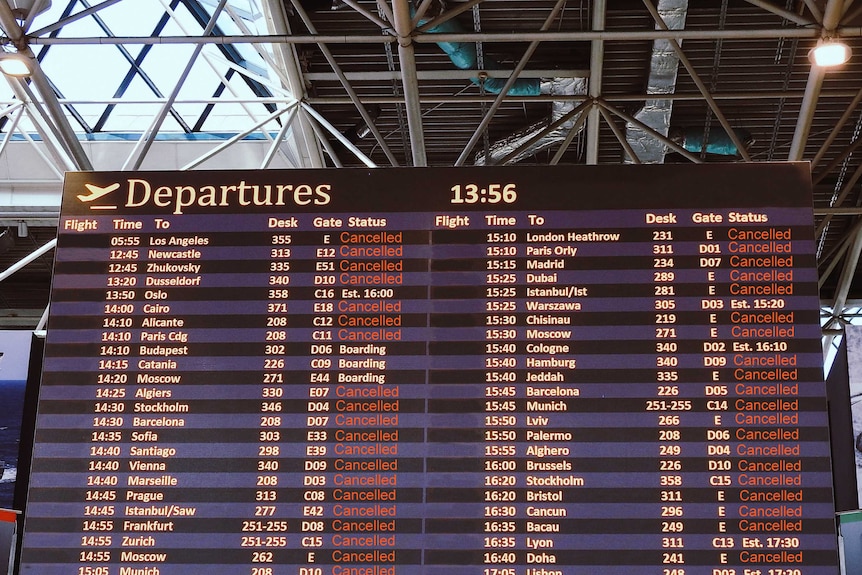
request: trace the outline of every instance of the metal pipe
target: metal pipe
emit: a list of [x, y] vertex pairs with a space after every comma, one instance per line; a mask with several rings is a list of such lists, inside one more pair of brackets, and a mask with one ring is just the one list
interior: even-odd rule
[[201, 156], [179, 169], [182, 171], [190, 170], [234, 144], [267, 123], [277, 118], [294, 108], [298, 105], [294, 103], [291, 107], [277, 110], [258, 122], [233, 136]]
[[[57, 138], [56, 142], [68, 155], [68, 159], [76, 169], [85, 171], [93, 169], [92, 163], [81, 145], [58, 100], [42, 69], [34, 58], [31, 62], [35, 63], [30, 77], [32, 82], [40, 93], [42, 102], [47, 109], [47, 114], [41, 114], [44, 121]], [[29, 87], [21, 80], [22, 89], [30, 93]], [[36, 105], [37, 99], [31, 94], [31, 105]], [[5, 5], [0, 1], [0, 6]]]
[[[544, 128], [533, 135], [521, 145], [517, 147], [500, 159], [494, 162], [494, 165], [504, 165], [543, 138], [582, 112], [586, 108], [591, 105], [591, 101], [585, 101], [580, 104]], [[579, 125], [573, 127], [569, 131], [576, 130]]]
[[[602, 92], [602, 77], [604, 57], [604, 43], [602, 39], [591, 40], [590, 57], [590, 76], [588, 84], [588, 95], [594, 99], [600, 97]], [[600, 114], [598, 106], [592, 106], [588, 113], [586, 131], [586, 164], [595, 166], [598, 162], [598, 155], [600, 131]], [[606, 16], [606, 0], [595, 0], [592, 7], [592, 31], [604, 31]]]
[[423, 0], [419, 6], [416, 10], [412, 18], [412, 22], [414, 29], [424, 17], [431, 5], [435, 0]]
[[844, 148], [839, 155], [834, 158], [826, 167], [823, 171], [817, 174], [813, 179], [813, 184], [816, 185], [820, 183], [830, 172], [845, 160], [848, 156], [856, 151], [862, 144], [862, 138], [857, 138]]
[[[661, 96], [675, 92], [679, 74], [679, 59], [677, 53], [672, 50], [667, 39], [656, 39], [652, 43], [649, 61], [649, 72], [646, 82], [646, 89], [650, 95], [632, 115], [663, 135], [668, 135], [673, 114], [674, 100]], [[667, 148], [663, 143], [647, 136], [637, 128], [626, 125], [626, 139], [629, 146], [637, 155], [637, 163], [664, 164]], [[684, 29], [688, 11], [689, 0], [658, 0], [656, 10], [669, 29]], [[635, 163], [633, 156], [624, 156], [623, 163]]]
[[[831, 275], [846, 252], [849, 246], [849, 242], [842, 242], [839, 249], [836, 252], [825, 269], [818, 273], [818, 289], [822, 288], [826, 281]], [[858, 233], [858, 226], [854, 231], [854, 233]]]
[[413, 30], [413, 25], [407, 0], [392, 0], [395, 27], [398, 35], [398, 49], [406, 114], [407, 118], [413, 164], [414, 167], [427, 167], [427, 161], [416, 65], [415, 55], [411, 37]]
[[0, 283], [27, 265], [40, 257], [55, 247], [57, 242], [56, 238], [51, 240], [30, 254], [26, 256], [2, 272], [0, 272]]
[[[328, 47], [322, 42], [318, 42], [318, 47], [332, 69], [338, 76], [341, 83], [361, 117], [368, 127], [373, 136], [392, 166], [398, 166], [398, 161], [388, 146], [370, 114], [349, 82], [343, 76], [343, 72]], [[296, 12], [301, 18], [305, 26], [314, 34], [316, 30], [308, 15], [298, 0], [290, 0]], [[378, 36], [378, 40], [387, 37], [385, 36]]]
[[377, 165], [330, 123], [321, 115], [309, 105], [305, 102], [301, 102], [302, 107], [324, 127], [328, 131], [355, 155], [359, 159], [369, 167], [377, 167]]
[[[413, 41], [417, 43], [462, 42], [565, 42], [598, 40], [609, 41], [623, 41], [652, 40], [657, 38], [685, 40], [690, 39], [707, 40], [724, 39], [735, 40], [811, 38], [816, 39], [820, 35], [816, 29], [802, 28], [764, 28], [760, 29], [691, 30], [667, 30], [556, 31], [496, 33], [489, 32], [421, 34], [414, 37]], [[326, 35], [311, 34], [307, 35], [229, 35], [198, 37], [179, 36], [75, 37], [50, 37], [29, 39], [31, 45], [109, 45], [120, 44], [133, 45], [208, 44], [248, 44], [257, 43], [280, 44], [375, 44], [397, 42], [395, 37], [383, 35]], [[840, 35], [845, 38], [862, 37], [862, 26], [840, 28]]]
[[46, 148], [51, 154], [54, 162], [62, 171], [75, 169], [75, 163], [63, 141], [56, 124], [51, 121], [49, 115], [41, 106], [27, 83], [19, 78], [7, 77], [7, 82], [19, 99], [24, 102], [28, 110], [28, 115], [35, 127], [37, 132], [42, 138]]
[[[825, 70], [821, 67], [812, 65], [810, 69], [804, 97], [801, 105], [788, 156], [788, 160], [797, 161], [803, 158], [806, 142], [807, 142], [825, 74]], [[820, 35], [833, 32], [839, 24], [843, 6], [843, 0], [827, 0], [823, 15], [822, 28], [818, 31]]]
[[[219, 66], [214, 62], [215, 58], [207, 52], [203, 52], [202, 56], [227, 92], [235, 96], [238, 95], [235, 87], [228, 78]], [[165, 10], [176, 22], [182, 32], [191, 35], [189, 31], [177, 17], [175, 12], [171, 7], [168, 0], [160, 0]], [[234, 12], [229, 5], [226, 5], [225, 11], [243, 33], [248, 33], [248, 29], [239, 17]], [[169, 114], [177, 120], [181, 127], [185, 127], [185, 123], [182, 117], [172, 108]], [[248, 114], [250, 118], [254, 119], [255, 115], [249, 106], [241, 105], [244, 111]], [[240, 68], [240, 75], [250, 76], [244, 68]], [[264, 137], [271, 140], [271, 135], [266, 131], [261, 132]], [[146, 75], [140, 72], [142, 79], [149, 84], [149, 81]], [[235, 62], [231, 62], [230, 69], [234, 66], [239, 66]], [[127, 51], [123, 46], [123, 52]], [[187, 131], [191, 132], [190, 127]]]
[[24, 102], [28, 112], [28, 116], [34, 124], [37, 131], [49, 145], [56, 162], [65, 169], [71, 170], [75, 169], [75, 163], [68, 148], [63, 140], [63, 136], [57, 124], [53, 121], [49, 111], [44, 108], [29, 84], [21, 78], [6, 78], [16, 95]]
[[832, 312], [832, 320], [836, 319], [844, 309], [851, 284], [859, 261], [860, 253], [862, 253], [862, 231], [857, 231], [852, 245], [845, 256], [845, 262], [835, 293], [834, 304]]
[[628, 114], [611, 106], [602, 99], [596, 99], [597, 104], [600, 105], [627, 122], [634, 124], [661, 141], [666, 145], [690, 160], [695, 163], [702, 163], [702, 159], [691, 153], [683, 147], [678, 144], [639, 120]]
[[105, 0], [105, 1], [85, 9], [42, 28], [38, 30], [29, 32], [29, 36], [41, 36], [49, 34], [54, 31], [58, 30], [71, 23], [95, 13], [102, 9], [110, 6], [119, 2], [121, 0]]
[[853, 226], [849, 232], [839, 244], [831, 249], [829, 253], [822, 257], [821, 260], [829, 259], [829, 263], [825, 269], [818, 274], [818, 289], [822, 288], [828, 278], [832, 273], [851, 244], [853, 239], [862, 227], [862, 219]]
[[[587, 118], [587, 114], [581, 114], [576, 119], [568, 133], [555, 154], [550, 161], [550, 165], [557, 165], [573, 140], [575, 136], [579, 133], [581, 127]], [[595, 101], [589, 101], [589, 105], [596, 106]]]
[[[305, 86], [295, 45], [286, 45], [280, 49], [273, 47], [273, 58], [277, 60], [277, 64], [273, 62], [272, 69], [277, 71], [285, 88], [289, 91], [290, 95], [298, 100], [306, 96]], [[293, 145], [301, 156], [301, 166], [319, 168], [325, 165], [315, 132], [312, 128], [313, 123], [309, 122], [304, 114], [300, 114], [295, 123], [293, 133]], [[262, 4], [269, 24], [275, 32], [290, 32], [284, 8], [284, 3], [280, 0], [264, 0]], [[270, 58], [267, 50], [260, 49], [259, 52], [268, 62]]]
[[804, 5], [808, 8], [817, 23], [822, 22], [823, 15], [816, 3], [816, 0], [803, 0]]
[[844, 8], [845, 0], [827, 0], [823, 13], [822, 27], [827, 31], [831, 32], [835, 30], [840, 23]]
[[[735, 100], [801, 99], [805, 94], [800, 91], [752, 91], [715, 93], [711, 96], [718, 101]], [[221, 98], [201, 98], [183, 99], [182, 103], [195, 104], [239, 103], [262, 103], [285, 104], [285, 97], [274, 97], [256, 99], [227, 97]], [[495, 95], [435, 95], [422, 97], [422, 102], [443, 103], [459, 103], [463, 102], [476, 103], [493, 101]], [[90, 100], [63, 99], [59, 100], [62, 105], [93, 104], [120, 104], [131, 105], [142, 104], [149, 105], [166, 102], [164, 98], [155, 98], [151, 100], [124, 100], [112, 98]], [[508, 96], [507, 102], [529, 102], [582, 101], [588, 97], [582, 94], [568, 95], [555, 95], [542, 94], [534, 96]], [[654, 97], [656, 94], [613, 94], [602, 96], [606, 102], [635, 102]], [[343, 97], [312, 97], [305, 98], [305, 101], [315, 104], [351, 104], [351, 99]], [[661, 95], [663, 99], [670, 99], [678, 101], [701, 101], [704, 97], [698, 93], [674, 93]], [[821, 99], [830, 98], [854, 98], [858, 91], [844, 89], [821, 92]], [[366, 103], [391, 103], [404, 101], [400, 96], [369, 96], [362, 99]], [[21, 104], [18, 99], [0, 103], [6, 105]]]
[[[49, 152], [59, 155], [61, 150], [58, 150], [56, 145], [50, 142], [43, 141], [43, 146], [38, 145], [29, 133], [21, 131], [22, 135], [31, 146], [35, 153], [42, 158], [46, 165], [57, 177], [57, 183], [61, 184], [66, 170], [60, 162], [60, 166], [56, 163], [57, 157], [49, 157]], [[73, 165], [70, 159], [67, 159], [69, 167]], [[73, 167], [68, 169], [74, 169]]]
[[391, 24], [381, 19], [376, 15], [370, 12], [353, 0], [340, 0], [345, 4], [381, 28], [384, 32], [389, 32], [393, 31]]
[[[744, 144], [726, 118], [716, 102], [712, 97], [708, 88], [700, 78], [691, 62], [683, 51], [679, 43], [674, 38], [668, 42], [676, 53], [680, 61], [688, 72], [690, 77], [695, 84], [716, 117], [736, 147], [741, 156], [745, 161], [750, 162], [751, 158], [746, 149]], [[657, 26], [663, 30], [669, 30], [667, 25], [650, 0], [644, 0], [644, 4], [650, 12]]]
[[[496, 96], [493, 102], [474, 133], [456, 161], [454, 166], [463, 166], [467, 156], [468, 156], [489, 124], [494, 115], [501, 105], [512, 85], [517, 81], [520, 71], [525, 68], [529, 59], [538, 47], [539, 43], [534, 41], [530, 43], [524, 54], [516, 66], [513, 75], [509, 77], [502, 89]], [[546, 31], [565, 5], [565, 0], [557, 0], [557, 1], [540, 29]], [[436, 38], [445, 34], [432, 34]]]
[[[799, 99], [803, 97], [802, 92], [793, 91], [789, 92], [733, 92], [712, 94], [716, 101], [729, 100], [765, 100], [786, 98], [791, 99]], [[477, 95], [446, 95], [422, 96], [422, 101], [426, 103], [442, 104], [453, 103], [471, 103], [492, 102], [497, 95]], [[507, 96], [507, 102], [526, 102], [535, 103], [539, 102], [572, 101], [585, 100], [585, 95], [560, 96], [539, 95], [535, 96]], [[606, 102], [637, 102], [655, 97], [655, 94], [619, 94], [602, 96]], [[311, 96], [304, 100], [315, 105], [333, 104], [342, 105], [351, 103], [348, 98], [340, 97], [315, 97]], [[700, 94], [686, 93], [662, 94], [662, 99], [670, 99], [676, 101], [702, 101], [704, 97]], [[369, 96], [363, 98], [363, 102], [381, 104], [398, 103], [404, 100], [398, 96]], [[835, 90], [821, 95], [821, 97], [840, 98], [854, 97], [855, 91], [849, 90]]]
[[[396, 26], [396, 21], [395, 16], [392, 10], [386, 2], [386, 0], [376, 0], [379, 9], [383, 14], [388, 21], [391, 22], [393, 27]], [[389, 26], [387, 23], [387, 29]]]
[[823, 68], [812, 65], [809, 72], [804, 94], [788, 154], [788, 161], [798, 161], [803, 158], [804, 150], [815, 112], [819, 94], [821, 89], [825, 73]]
[[[857, 308], [862, 307], [862, 299], [856, 298], [848, 298], [847, 302], [847, 306], [851, 308]], [[846, 311], [843, 315], [843, 317], [862, 317], [862, 311], [856, 311], [852, 313]], [[827, 301], [822, 303], [828, 303]]]
[[34, 18], [43, 12], [47, 11], [50, 7], [50, 0], [32, 0], [31, 4], [21, 25], [22, 29], [25, 33], [29, 30]]
[[813, 172], [820, 161], [831, 146], [841, 130], [850, 118], [853, 113], [857, 111], [856, 109], [862, 98], [862, 90], [861, 88], [845, 110], [841, 117], [828, 136], [815, 156], [811, 161], [811, 171]]
[[34, 332], [34, 336], [44, 339], [47, 334], [45, 330], [47, 324], [50, 306], [49, 303], [44, 310], [35, 328]]
[[[156, 135], [172, 106], [190, 73], [193, 66], [203, 48], [203, 45], [197, 45], [194, 50], [179, 78], [175, 87], [165, 103], [159, 111], [151, 127], [145, 137], [141, 139], [133, 152], [136, 156], [133, 161], [131, 167], [133, 171], [139, 169], [154, 140]], [[210, 34], [228, 0], [219, 0], [218, 4], [214, 10], [202, 34], [206, 36]]]
[[[12, 139], [14, 133], [17, 128], [19, 122], [24, 110], [18, 107], [12, 108], [10, 107], [11, 110], [18, 110], [11, 119], [9, 125], [5, 128], [5, 132], [3, 136], [2, 142], [0, 142], [0, 157], [2, 157], [8, 144]], [[10, 110], [5, 110], [2, 116], [7, 116], [10, 112]]]
[[[862, 176], [862, 163], [856, 167], [856, 168], [850, 178], [843, 184], [842, 189], [835, 199], [834, 204], [841, 205], [847, 197], [854, 189], [856, 184]], [[815, 237], [819, 237], [825, 230], [831, 220], [832, 215], [826, 215], [817, 227], [815, 233]]]
[[300, 108], [298, 104], [290, 107], [288, 118], [283, 121], [283, 124], [276, 137], [273, 141], [270, 147], [260, 165], [258, 169], [267, 169], [278, 150], [282, 141], [296, 118], [297, 112]]
[[[417, 72], [417, 80], [445, 80], [454, 79], [458, 80], [476, 78], [481, 74], [489, 78], [507, 78], [513, 73], [512, 69], [479, 70], [475, 69], [456, 69], [444, 70], [426, 70]], [[586, 77], [589, 76], [589, 70], [583, 69], [532, 69], [521, 71], [520, 78]], [[358, 71], [356, 72], [345, 72], [345, 77], [349, 80], [400, 80], [400, 71]], [[328, 81], [334, 81], [338, 79], [335, 74], [326, 72], [309, 72], [302, 75], [306, 80], [315, 81], [319, 80]]]
[[846, 216], [857, 216], [862, 215], [862, 207], [831, 207], [829, 208], [814, 208], [814, 215], [819, 216], [823, 215]]
[[447, 11], [430, 21], [418, 27], [417, 31], [422, 32], [437, 27], [446, 22], [471, 9], [476, 5], [485, 0], [470, 0], [459, 5], [454, 9]]
[[622, 147], [634, 165], [643, 163], [634, 151], [629, 142], [626, 138], [624, 133], [620, 130], [610, 115], [604, 107], [598, 106], [601, 115]]
[[316, 135], [318, 140], [336, 168], [342, 168], [343, 164], [325, 134], [321, 132], [321, 127], [317, 122], [311, 121], [304, 115], [308, 112], [303, 108], [300, 108], [303, 119], [307, 121], [311, 126]]
[[[250, 78], [265, 86], [270, 86], [270, 92], [283, 91], [283, 86], [288, 84], [287, 76], [293, 68], [288, 63], [293, 61], [288, 57], [281, 60], [281, 65], [275, 65], [273, 59], [266, 50], [261, 50], [259, 46], [252, 47], [275, 72], [274, 76], [284, 84], [278, 85], [270, 78], [261, 78], [230, 59], [219, 59], [219, 63], [227, 66], [246, 78]], [[276, 8], [279, 13], [274, 13], [270, 10], [271, 2], [263, 0], [262, 8], [267, 21], [267, 25], [280, 32], [288, 31], [283, 18], [279, 19], [278, 14], [283, 15], [283, 6], [280, 2]], [[228, 93], [234, 96], [238, 95], [235, 87], [215, 62], [216, 57], [207, 52], [202, 52], [203, 57]], [[242, 33], [247, 34], [249, 30], [242, 18], [235, 13], [231, 6], [227, 4], [225, 11]], [[292, 150], [302, 155], [306, 141], [303, 134], [295, 132], [295, 136]], [[297, 163], [295, 157], [290, 157], [280, 146], [276, 148], [291, 164], [306, 167], [304, 162]], [[177, 19], [175, 12], [167, 0], [160, 0], [165, 10], [172, 18]], [[245, 104], [240, 104], [243, 109], [253, 121], [257, 120], [255, 111]], [[273, 139], [269, 131], [262, 129], [260, 134], [272, 143]], [[278, 51], [293, 53], [296, 47], [279, 47]], [[178, 19], [177, 24], [184, 33], [192, 35]], [[291, 91], [285, 100], [297, 100]], [[274, 49], [273, 54], [278, 52]]]
[[[0, 117], [4, 117], [8, 116], [24, 107], [24, 102], [18, 101], [17, 102], [13, 102], [6, 106], [0, 113]], [[8, 132], [12, 130], [6, 130]]]

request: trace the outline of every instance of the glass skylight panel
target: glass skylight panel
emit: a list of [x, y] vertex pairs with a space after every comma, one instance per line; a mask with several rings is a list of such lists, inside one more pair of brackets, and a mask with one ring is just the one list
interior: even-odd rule
[[[125, 37], [148, 36], [152, 34], [164, 13], [162, 6], [157, 0], [123, 0], [98, 12], [99, 14], [108, 25], [115, 36]], [[139, 51], [134, 48], [134, 52]]]
[[[260, 95], [249, 87], [250, 80], [242, 76], [233, 66], [245, 67], [264, 83], [263, 94], [278, 88], [278, 78], [271, 72], [258, 51], [271, 47], [256, 47], [247, 43], [237, 43], [224, 46], [205, 44], [183, 82], [183, 73], [196, 48], [195, 38], [200, 37], [218, 2], [211, 0], [181, 2], [172, 9], [168, 0], [124, 0], [71, 22], [53, 33], [63, 38], [102, 38], [110, 36], [143, 39], [125, 46], [126, 55], [113, 43], [34, 45], [34, 52], [44, 51], [43, 68], [60, 93], [64, 104], [73, 105], [86, 124], [95, 127], [107, 108], [109, 115], [99, 130], [105, 132], [117, 131], [126, 135], [147, 129], [166, 98], [175, 91], [178, 82], [182, 82], [174, 107], [188, 126], [195, 127], [209, 102], [219, 94], [230, 102], [239, 98], [248, 101], [242, 105], [234, 103], [218, 103], [211, 108], [203, 125], [205, 130], [241, 132], [272, 113], [264, 104], [252, 101]], [[232, 36], [269, 33], [261, 6], [257, 0], [230, 0], [218, 18], [216, 33]], [[54, 1], [49, 10], [36, 18], [30, 29], [35, 31], [57, 22], [71, 5], [72, 16], [89, 6], [75, 1], [71, 3]], [[155, 43], [145, 41], [154, 34], [163, 37], [190, 37], [189, 43]], [[182, 133], [184, 128], [169, 114], [159, 131]], [[15, 102], [14, 94], [4, 82], [0, 82], [0, 102]], [[155, 90], [136, 72], [127, 78], [133, 65], [128, 59], [140, 59], [140, 66]], [[72, 118], [73, 129], [80, 132], [85, 130]], [[229, 87], [221, 87], [224, 76], [229, 77]]]
[[[210, 115], [206, 119], [203, 127], [204, 131], [211, 132], [236, 132], [241, 130], [237, 128], [245, 129], [255, 124], [267, 116], [270, 113], [259, 105], [252, 106], [259, 111], [257, 118], [251, 118], [245, 108], [240, 103], [230, 103], [224, 102], [218, 104]], [[253, 137], [257, 137], [255, 133], [251, 133]], [[255, 132], [259, 134], [259, 129]]]
[[66, 99], [75, 100], [103, 101], [113, 97], [130, 65], [115, 46], [105, 45], [54, 45], [42, 61], [42, 67], [46, 74]]

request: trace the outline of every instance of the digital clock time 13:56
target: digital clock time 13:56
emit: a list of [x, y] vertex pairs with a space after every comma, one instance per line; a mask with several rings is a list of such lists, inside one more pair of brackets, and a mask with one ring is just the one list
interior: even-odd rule
[[450, 203], [455, 204], [469, 204], [484, 203], [495, 204], [501, 203], [513, 204], [517, 199], [516, 183], [491, 183], [483, 187], [473, 183], [464, 185], [458, 184], [451, 188], [452, 195], [450, 199]]

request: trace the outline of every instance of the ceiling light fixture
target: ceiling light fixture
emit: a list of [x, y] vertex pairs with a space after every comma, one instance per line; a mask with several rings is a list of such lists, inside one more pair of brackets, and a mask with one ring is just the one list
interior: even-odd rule
[[851, 53], [850, 47], [846, 44], [835, 38], [824, 37], [820, 39], [815, 47], [808, 54], [810, 60], [814, 65], [822, 67], [832, 67], [839, 66], [845, 63], [850, 59]]
[[20, 53], [10, 52], [0, 52], [0, 72], [8, 76], [19, 77], [26, 77], [31, 75], [32, 71], [29, 59]]

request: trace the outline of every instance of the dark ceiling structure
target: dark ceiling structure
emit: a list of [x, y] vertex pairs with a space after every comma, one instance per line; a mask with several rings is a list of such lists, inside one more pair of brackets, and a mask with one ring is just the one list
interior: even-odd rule
[[[862, 278], [857, 270], [862, 244], [862, 137], [862, 0], [163, 0], [107, 1], [93, 5], [77, 0], [19, 9], [17, 0], [0, 1], [0, 20], [6, 51], [23, 53], [35, 67], [29, 78], [12, 79], [0, 126], [0, 227], [0, 321], [5, 327], [36, 328], [47, 304], [61, 174], [69, 170], [346, 167], [676, 163], [805, 161], [811, 163], [822, 308], [826, 333], [835, 333], [862, 308]], [[849, 45], [853, 54], [848, 63], [829, 70], [811, 64], [808, 52], [819, 43], [839, 40]], [[91, 65], [70, 85], [66, 76], [83, 56]], [[132, 16], [142, 2], [153, 14]], [[112, 63], [99, 72], [92, 59]], [[16, 166], [32, 167], [26, 176], [16, 172]], [[167, 56], [169, 49], [182, 49], [181, 57]], [[206, 64], [209, 76], [196, 73]]]

